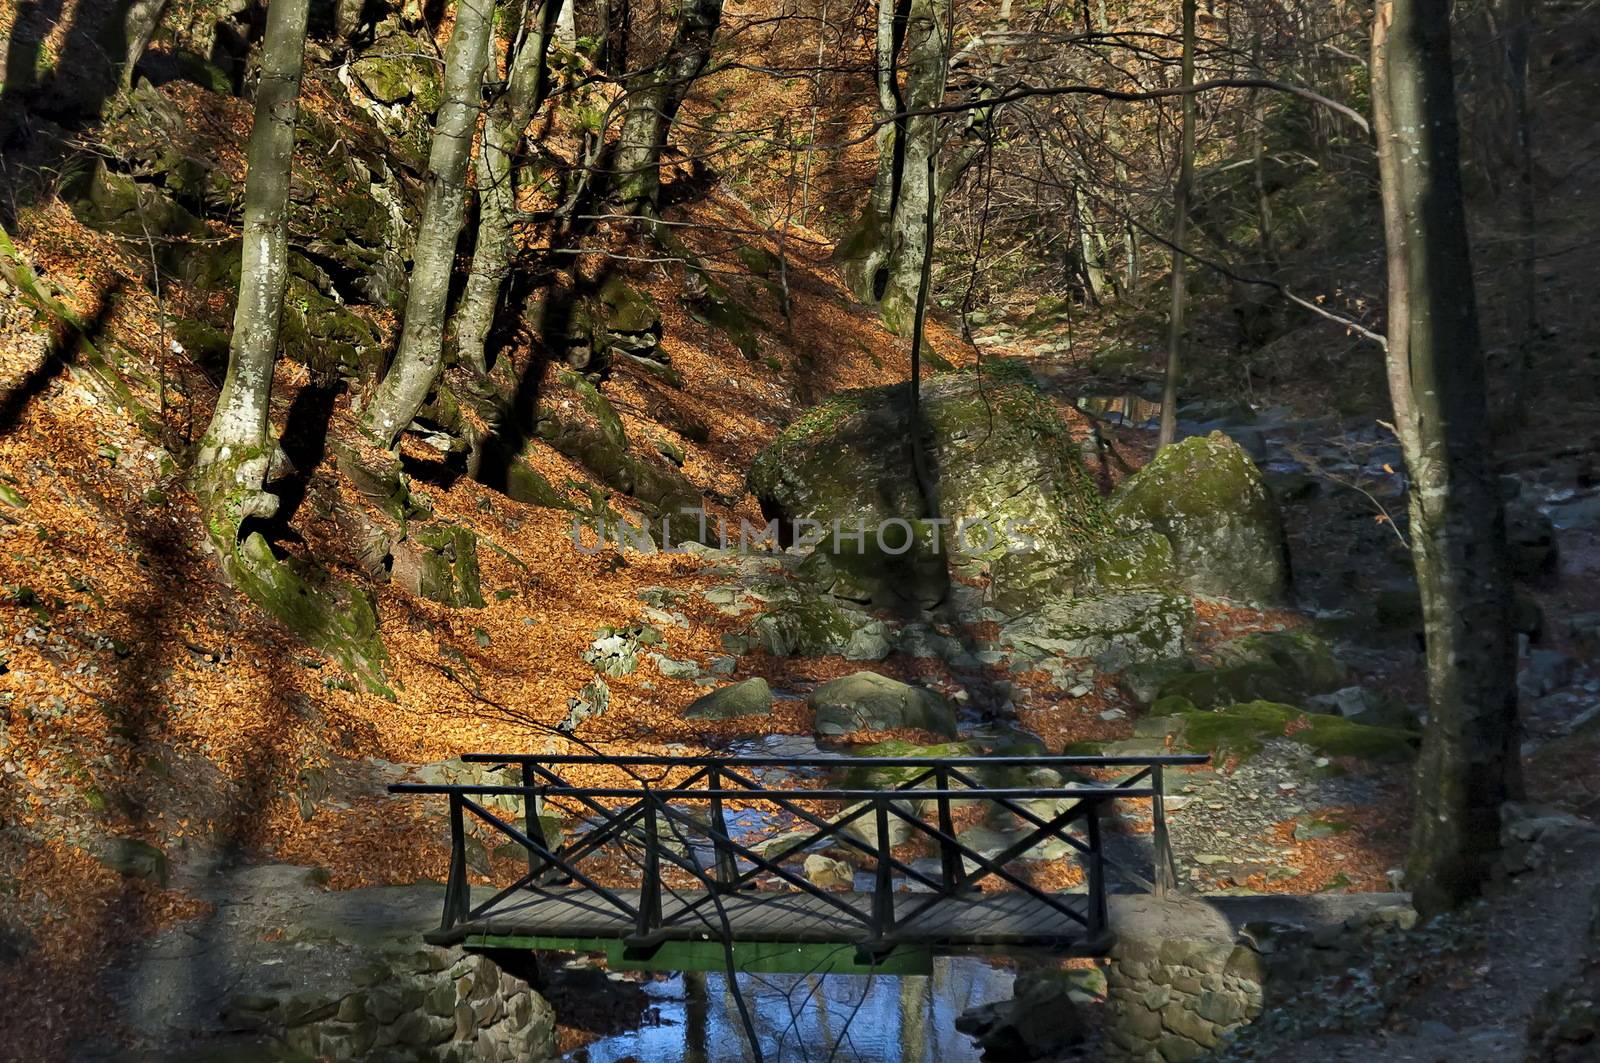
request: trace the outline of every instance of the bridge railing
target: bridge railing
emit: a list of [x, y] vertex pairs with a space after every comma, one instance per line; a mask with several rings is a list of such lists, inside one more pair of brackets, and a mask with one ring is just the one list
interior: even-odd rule
[[[450, 801], [451, 855], [441, 931], [482, 917], [518, 893], [581, 889], [631, 924], [630, 945], [645, 946], [721, 913], [722, 899], [770, 877], [832, 909], [869, 947], [976, 892], [984, 879], [997, 879], [1077, 926], [1083, 939], [1105, 936], [1108, 870], [1162, 896], [1176, 887], [1175, 869], [1165, 820], [1164, 773], [1169, 767], [1204, 764], [1209, 757], [1183, 755], [1136, 757], [1045, 756], [920, 758], [868, 757], [691, 757], [468, 754], [463, 761], [492, 764], [519, 777], [504, 784], [394, 784], [390, 792], [446, 795]], [[527, 855], [527, 872], [483, 902], [473, 906], [468, 871], [467, 816], [516, 843]], [[1123, 800], [1151, 801], [1154, 880], [1112, 862], [1104, 852], [1102, 805]], [[870, 859], [874, 886], [866, 892], [826, 890], [782, 863], [823, 843]], [[1079, 859], [1084, 871], [1083, 892], [1047, 892], [1007, 865], [1049, 841], [1060, 841]], [[1007, 812], [1023, 826], [1002, 851], [987, 855], [959, 838], [954, 813], [962, 802], [985, 802]], [[901, 778], [886, 787], [776, 787], [758, 778], [761, 768], [814, 772], [902, 770]], [[979, 774], [1010, 768], [1015, 774], [1038, 769], [1126, 769], [1127, 775], [1110, 783], [987, 785]], [[764, 806], [805, 827], [766, 843], [742, 841], [728, 827], [729, 806]], [[938, 853], [937, 871], [929, 871], [895, 855], [895, 823], [902, 838], [930, 838]], [[587, 827], [555, 844], [545, 835], [543, 813], [552, 804], [585, 817]], [[596, 865], [620, 853], [635, 866], [639, 891], [607, 885]], [[620, 786], [575, 786], [568, 778], [574, 768], [622, 770], [630, 781]], [[676, 868], [696, 883], [697, 891], [679, 892], [664, 884], [663, 869]], [[487, 806], [508, 797], [521, 808], [520, 826]], [[827, 817], [808, 805], [843, 804], [838, 813]], [[896, 876], [923, 892], [896, 895]], [[673, 905], [663, 906], [663, 889], [673, 893]]]

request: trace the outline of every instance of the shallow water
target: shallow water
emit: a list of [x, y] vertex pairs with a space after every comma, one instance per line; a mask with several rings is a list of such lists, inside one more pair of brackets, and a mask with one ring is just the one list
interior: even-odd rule
[[[1010, 997], [1013, 972], [970, 957], [935, 958], [932, 976], [742, 975], [738, 978], [767, 1060], [881, 1063], [977, 1063], [980, 1057], [970, 1038], [956, 1031], [955, 1019], [968, 1008]], [[684, 1060], [688, 1063], [718, 1063], [751, 1060], [735, 1000], [722, 973], [680, 974], [644, 985], [653, 1002], [639, 1028], [589, 1045], [567, 1057], [575, 1063], [622, 1063], [626, 1061]]]

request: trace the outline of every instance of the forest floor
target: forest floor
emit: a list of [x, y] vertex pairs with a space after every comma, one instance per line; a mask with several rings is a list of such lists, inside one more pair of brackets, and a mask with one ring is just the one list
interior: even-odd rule
[[[65, 332], [42, 333], [17, 299], [0, 304], [0, 978], [10, 1020], [0, 1023], [0, 1058], [66, 1059], [72, 1035], [117, 1014], [101, 978], [153, 931], [200, 917], [209, 908], [186, 874], [222, 861], [320, 867], [331, 890], [445, 877], [444, 816], [422, 800], [389, 798], [382, 787], [471, 750], [580, 751], [554, 729], [593, 670], [581, 657], [602, 627], [648, 621], [666, 632], [662, 653], [705, 666], [696, 678], [669, 678], [655, 662], [611, 681], [611, 709], [583, 726], [581, 742], [607, 752], [689, 753], [813, 735], [809, 710], [793, 696], [757, 722], [684, 720], [681, 709], [711, 685], [760, 674], [787, 696], [864, 665], [838, 657], [795, 659], [726, 654], [722, 638], [744, 630], [756, 606], [747, 592], [773, 568], [769, 560], [698, 554], [577, 553], [570, 513], [518, 504], [463, 477], [431, 476], [425, 447], [409, 453], [433, 510], [478, 535], [486, 607], [460, 611], [378, 587], [393, 700], [362, 691], [220, 581], [175, 452], [160, 446], [75, 355]], [[1551, 585], [1534, 589], [1558, 672], [1527, 701], [1529, 800], [1588, 817], [1600, 802], [1600, 674], [1568, 623], [1600, 602], [1600, 512], [1596, 474], [1597, 222], [1577, 156], [1549, 159], [1554, 185], [1540, 275], [1547, 326], [1526, 419], [1504, 466], [1557, 519], [1562, 569]], [[655, 295], [680, 389], [624, 365], [604, 387], [633, 438], [665, 437], [685, 450], [684, 470], [719, 514], [757, 516], [743, 479], [754, 453], [805, 406], [842, 389], [904, 379], [906, 346], [853, 306], [828, 263], [823, 234], [792, 229], [787, 317], [767, 284], [749, 277], [748, 295], [767, 324], [757, 360], [684, 311], [667, 271], [639, 268], [629, 278]], [[1332, 777], [1289, 742], [1190, 775], [1175, 805], [1174, 831], [1187, 883], [1201, 890], [1384, 890], [1404, 860], [1407, 766], [1363, 767]], [[1326, 379], [1284, 382], [1223, 427], [1260, 440], [1263, 460], [1325, 473], [1314, 499], [1287, 510], [1301, 607], [1267, 612], [1202, 601], [1197, 656], [1238, 633], [1319, 624], [1403, 571], [1407, 560], [1373, 500], [1397, 501], [1383, 471], [1393, 448], [1369, 417], [1329, 416]], [[1388, 1031], [1302, 1042], [1294, 1058], [1453, 1058], [1504, 1046], [1483, 1028], [1520, 1030], [1533, 1001], [1573, 969], [1597, 863], [1559, 861], [1522, 877], [1484, 908], [1480, 959], [1463, 974], [1457, 958], [1417, 961], [1417, 990]], [[23, 211], [17, 242], [50, 286], [126, 357], [140, 397], [170, 426], [196, 414], [168, 403], [164, 381], [195, 370], [161, 347], [160, 307], [138, 278], [142, 249], [85, 228], [55, 199]], [[1100, 324], [1032, 328], [1022, 306], [966, 344], [948, 323], [933, 328], [932, 345], [953, 366], [1002, 352], [1031, 364], [1077, 432], [1090, 428], [1079, 398], [1121, 403], [1133, 424], [1102, 424], [1116, 454], [1103, 487], [1147, 461], [1153, 442], [1136, 374], [1099, 367]], [[1135, 741], [1135, 705], [1112, 677], [1074, 661], [1086, 689], [1074, 696], [1042, 674], [995, 666], [976, 683], [933, 656], [898, 651], [872, 669], [969, 698], [969, 723], [1023, 727], [1054, 752], [1080, 741]], [[1341, 641], [1340, 651], [1361, 682], [1413, 704], [1422, 701], [1420, 658], [1408, 635]], [[314, 447], [305, 512], [296, 522], [305, 549], [339, 541], [346, 488]], [[680, 209], [714, 225], [756, 227], [748, 206], [717, 194]], [[311, 394], [303, 367], [280, 365], [275, 418], [281, 429]], [[1355, 362], [1368, 380], [1377, 352], [1350, 357], [1348, 338], [1319, 332], [1329, 363]], [[556, 483], [588, 477], [551, 451], [542, 470]], [[678, 431], [690, 419], [710, 427], [703, 444]]]

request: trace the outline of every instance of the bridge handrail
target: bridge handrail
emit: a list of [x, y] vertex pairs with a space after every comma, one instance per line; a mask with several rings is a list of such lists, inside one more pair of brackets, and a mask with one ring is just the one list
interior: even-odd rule
[[1197, 766], [1211, 761], [1209, 754], [1179, 754], [1112, 756], [1084, 755], [1024, 755], [929, 757], [914, 757], [841, 755], [781, 756], [776, 755], [692, 756], [630, 754], [614, 756], [591, 754], [503, 754], [467, 753], [458, 757], [462, 762], [510, 764], [532, 761], [554, 765], [591, 765], [693, 767], [724, 766], [747, 767], [850, 767], [942, 765], [959, 767], [1058, 766], [1081, 767]]
[[[881, 945], [892, 929], [977, 888], [977, 880], [995, 876], [1079, 924], [1093, 937], [1107, 933], [1105, 872], [1109, 865], [1160, 895], [1176, 886], [1176, 874], [1165, 826], [1163, 769], [1204, 764], [1210, 757], [1184, 754], [1118, 757], [1067, 755], [976, 757], [753, 756], [749, 757], [474, 753], [461, 760], [521, 768], [521, 784], [401, 782], [389, 785], [390, 793], [447, 795], [450, 803], [451, 858], [441, 933], [482, 916], [519, 889], [542, 893], [550, 886], [577, 881], [635, 925], [634, 944], [657, 940], [724, 892], [752, 888], [761, 874], [770, 875], [859, 921]], [[857, 849], [877, 863], [870, 911], [857, 911], [841, 897], [821, 889], [780, 863], [821, 842]], [[529, 871], [483, 904], [472, 906], [467, 872], [465, 817], [469, 813], [527, 850]], [[1105, 802], [1148, 798], [1152, 803], [1155, 880], [1147, 880], [1104, 856], [1099, 811]], [[1049, 894], [1005, 866], [1052, 837], [1080, 853], [1086, 875], [1083, 912], [1068, 903], [1069, 894]], [[825, 769], [908, 767], [921, 769], [887, 787], [778, 788], [742, 768], [776, 767]], [[951, 808], [971, 800], [992, 803], [1026, 825], [1003, 851], [988, 857], [957, 837]], [[779, 850], [735, 840], [724, 817], [724, 803], [769, 803], [813, 830], [787, 833]], [[1135, 769], [1120, 781], [1099, 785], [1079, 781], [989, 788], [971, 769], [1059, 766]], [[641, 892], [635, 904], [575, 866], [596, 853], [643, 842]], [[637, 779], [637, 785], [572, 786], [555, 770], [566, 764], [695, 769], [684, 778]], [[552, 848], [540, 820], [545, 800], [572, 801], [600, 822]], [[939, 871], [927, 874], [892, 853], [889, 821], [898, 820], [938, 843]], [[663, 863], [690, 872], [707, 892], [662, 919]], [[896, 918], [892, 880], [896, 873], [933, 891]], [[525, 828], [520, 829], [476, 801], [484, 797], [520, 797]], [[809, 800], [848, 803], [842, 812], [826, 819], [801, 805]], [[672, 803], [709, 801], [709, 821], [702, 821]], [[705, 840], [715, 854], [713, 867], [703, 867], [692, 837]], [[679, 854], [659, 839], [661, 824], [669, 826], [685, 850]], [[1041, 799], [1071, 802], [1047, 812], [1030, 803]], [[937, 827], [924, 821], [929, 802], [937, 809]], [[1080, 818], [1085, 834], [1080, 840], [1066, 829]], [[876, 842], [863, 835], [865, 822], [874, 824]], [[625, 807], [611, 808], [602, 801], [627, 801]]]

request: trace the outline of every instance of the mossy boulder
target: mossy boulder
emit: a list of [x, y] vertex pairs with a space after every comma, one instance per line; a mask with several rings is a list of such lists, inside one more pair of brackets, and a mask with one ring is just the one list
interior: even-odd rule
[[1309, 632], [1260, 632], [1234, 639], [1218, 647], [1214, 654], [1221, 663], [1218, 667], [1175, 674], [1164, 680], [1158, 688], [1157, 697], [1178, 696], [1186, 699], [1202, 710], [1236, 703], [1260, 701], [1301, 704], [1309, 697], [1333, 691], [1346, 683], [1347, 671], [1324, 640]]
[[[555, 385], [541, 400], [535, 434], [559, 452], [586, 468], [604, 485], [633, 497], [647, 510], [646, 516], [669, 517], [668, 536], [674, 543], [697, 539], [702, 531], [696, 518], [681, 511], [700, 509], [701, 494], [677, 468], [652, 453], [642, 455], [633, 451], [617, 412], [592, 383], [577, 373], [563, 370], [556, 374]], [[660, 535], [660, 519], [651, 522], [651, 533]]]
[[773, 696], [767, 681], [760, 677], [754, 677], [722, 687], [697, 699], [684, 712], [685, 718], [719, 720], [750, 716], [770, 714], [773, 706]]
[[1348, 673], [1326, 640], [1310, 631], [1268, 631], [1254, 633], [1231, 640], [1217, 647], [1213, 654], [1222, 664], [1266, 663], [1274, 665], [1299, 684], [1306, 694], [1318, 694], [1338, 688], [1346, 682]]
[[1192, 603], [1186, 595], [1171, 590], [1149, 589], [1050, 601], [1035, 611], [1005, 625], [1001, 640], [1023, 651], [1039, 655], [1094, 659], [1101, 667], [1116, 670], [1136, 662], [1168, 659], [1181, 656], [1196, 618]]
[[1204, 437], [1194, 437], [1162, 449], [1146, 467], [1123, 483], [1111, 499], [1111, 512], [1127, 526], [1152, 528], [1169, 539], [1179, 580], [1191, 591], [1255, 603], [1281, 602], [1287, 591], [1289, 573], [1284, 534], [1277, 506], [1253, 460], [1235, 443], [1219, 431]]
[[371, 380], [377, 377], [382, 367], [385, 348], [372, 325], [319, 287], [318, 281], [327, 279], [304, 257], [296, 255], [291, 257], [291, 273], [285, 293], [280, 338], [283, 353], [325, 379]]
[[865, 554], [875, 550], [923, 555], [964, 570], [994, 565], [995, 595], [1009, 595], [1018, 610], [1068, 591], [1073, 566], [1110, 537], [1110, 522], [1064, 423], [1023, 369], [941, 374], [924, 382], [922, 401], [922, 438], [943, 525], [923, 524], [913, 536], [907, 532], [927, 510], [913, 470], [908, 387], [898, 385], [849, 392], [804, 414], [758, 455], [748, 479], [766, 515], [782, 519], [786, 535], [794, 534], [796, 522], [813, 522], [819, 533], [832, 533], [829, 548]]
[[1166, 536], [1152, 530], [1142, 530], [1107, 540], [1090, 556], [1081, 563], [1076, 582], [1079, 592], [1118, 590], [1132, 587], [1171, 586], [1176, 581], [1177, 573], [1172, 545]]
[[800, 598], [781, 602], [755, 619], [748, 633], [754, 642], [772, 656], [819, 656], [848, 653], [856, 634], [871, 625], [883, 626], [864, 613], [844, 607], [828, 598], [818, 596]]
[[1261, 700], [1225, 706], [1213, 711], [1185, 711], [1174, 714], [1181, 723], [1178, 732], [1184, 744], [1197, 751], [1244, 757], [1257, 753], [1267, 740], [1286, 737], [1323, 755], [1375, 761], [1399, 761], [1413, 758], [1420, 736], [1406, 729], [1359, 724], [1336, 716], [1307, 714], [1290, 705]]
[[351, 72], [369, 97], [385, 105], [412, 104], [426, 114], [431, 114], [439, 107], [442, 92], [440, 66], [430, 58], [428, 48], [420, 41], [389, 26], [380, 30], [373, 40], [350, 65]]
[[808, 696], [807, 703], [815, 712], [815, 729], [820, 736], [839, 736], [861, 731], [879, 731], [910, 727], [954, 737], [956, 726], [955, 713], [937, 693], [870, 672], [859, 672], [821, 684]]
[[412, 525], [406, 537], [392, 549], [391, 578], [414, 595], [449, 606], [481, 608], [486, 604], [481, 594], [476, 535], [464, 526], [440, 523], [432, 525]]

